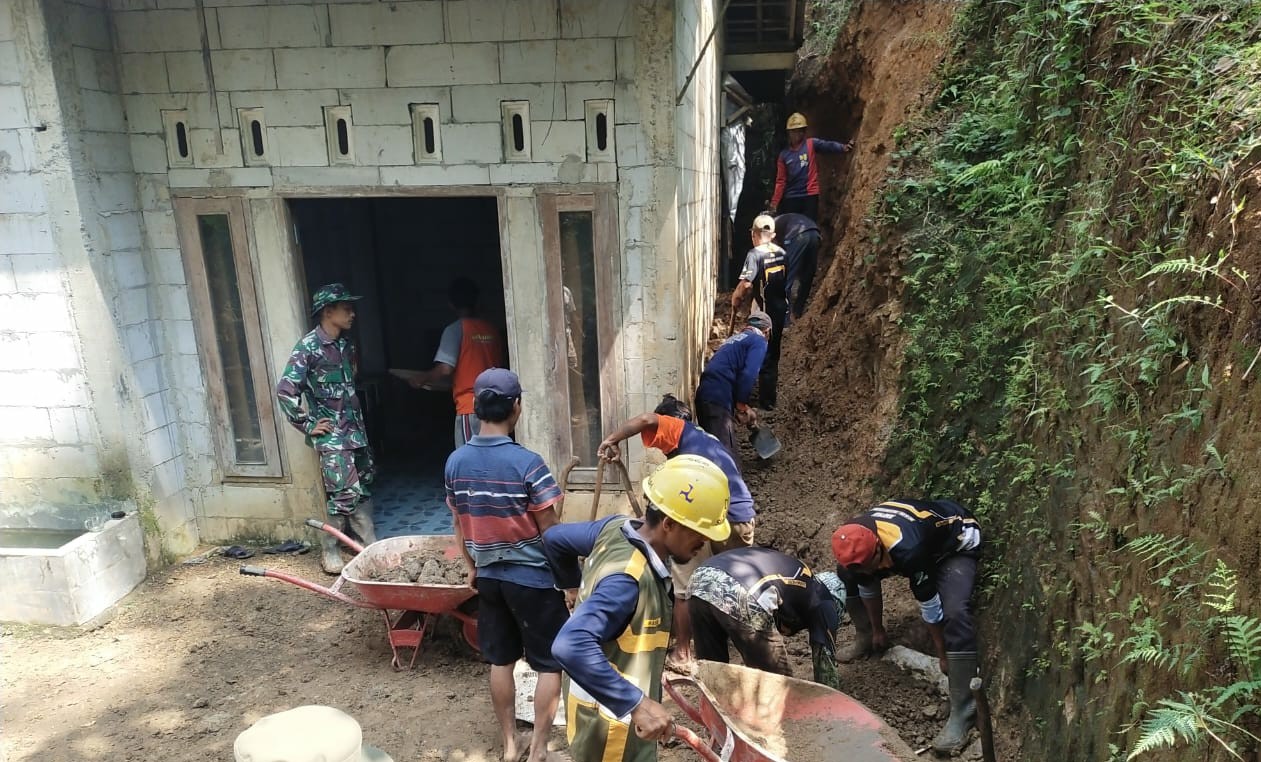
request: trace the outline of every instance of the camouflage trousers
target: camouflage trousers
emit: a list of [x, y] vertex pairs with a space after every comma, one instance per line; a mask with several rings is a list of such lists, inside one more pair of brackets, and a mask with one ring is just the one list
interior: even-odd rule
[[321, 468], [327, 500], [327, 509], [330, 516], [353, 514], [360, 503], [370, 499], [369, 487], [374, 477], [375, 467], [370, 446], [349, 450], [320, 452]]

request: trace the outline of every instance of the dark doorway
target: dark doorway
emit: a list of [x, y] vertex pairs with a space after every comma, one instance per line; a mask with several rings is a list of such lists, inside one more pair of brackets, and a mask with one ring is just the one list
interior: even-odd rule
[[493, 197], [436, 198], [293, 199], [289, 201], [304, 269], [306, 294], [329, 282], [341, 282], [364, 299], [356, 303], [357, 320], [353, 333], [359, 355], [358, 385], [368, 430], [378, 464], [378, 478], [373, 490], [381, 536], [450, 532], [450, 516], [443, 502], [442, 473], [445, 460], [453, 448], [454, 405], [449, 390], [418, 390], [388, 372], [392, 369], [429, 370], [444, 328], [456, 318], [447, 300], [447, 287], [456, 277], [469, 277], [480, 287], [479, 315], [506, 332], [497, 200]]

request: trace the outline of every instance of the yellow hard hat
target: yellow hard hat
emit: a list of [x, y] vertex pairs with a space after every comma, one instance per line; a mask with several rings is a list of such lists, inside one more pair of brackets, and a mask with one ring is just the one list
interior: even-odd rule
[[795, 112], [788, 117], [787, 124], [787, 129], [803, 129], [807, 127], [807, 121], [805, 116], [799, 112]]
[[721, 542], [729, 537], [731, 530], [727, 517], [730, 496], [729, 479], [719, 467], [707, 459], [697, 455], [680, 455], [668, 460], [645, 478], [642, 483], [645, 495], [652, 504], [673, 520], [698, 532], [709, 539]]

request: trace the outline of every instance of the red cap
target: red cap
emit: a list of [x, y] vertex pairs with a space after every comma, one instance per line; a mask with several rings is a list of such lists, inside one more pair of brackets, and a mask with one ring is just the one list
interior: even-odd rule
[[832, 537], [832, 546], [833, 552], [839, 564], [843, 567], [864, 563], [870, 560], [875, 554], [878, 540], [876, 534], [862, 525], [850, 523], [841, 525], [834, 533]]

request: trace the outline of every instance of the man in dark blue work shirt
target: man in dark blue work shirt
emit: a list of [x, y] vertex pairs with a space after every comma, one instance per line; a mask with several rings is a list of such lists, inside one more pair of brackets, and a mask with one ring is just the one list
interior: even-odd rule
[[751, 293], [771, 319], [772, 325], [765, 357], [759, 373], [759, 406], [767, 410], [773, 410], [776, 404], [778, 367], [783, 331], [788, 319], [789, 307], [787, 292], [787, 259], [785, 251], [773, 242], [776, 234], [775, 221], [770, 215], [762, 214], [755, 218], [751, 234], [754, 247], [748, 253], [736, 287], [731, 296], [731, 305], [734, 313], [742, 309]]
[[755, 311], [748, 316], [745, 329], [726, 340], [710, 359], [702, 373], [696, 394], [698, 420], [702, 428], [722, 441], [738, 468], [741, 462], [736, 435], [736, 422], [749, 426], [756, 421], [756, 415], [748, 403], [767, 353], [768, 337], [772, 329], [772, 319], [765, 313]]

